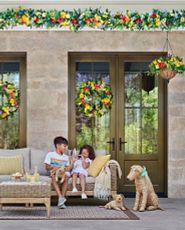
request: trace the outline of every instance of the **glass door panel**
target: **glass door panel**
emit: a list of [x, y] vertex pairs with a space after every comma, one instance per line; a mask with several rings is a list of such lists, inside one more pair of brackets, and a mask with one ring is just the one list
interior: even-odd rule
[[125, 154], [157, 154], [157, 148], [158, 114], [158, 97], [157, 79], [156, 77], [153, 83], [153, 89], [149, 91], [145, 87], [143, 90], [143, 81], [147, 81], [150, 83], [147, 85], [151, 85], [150, 82], [152, 83], [153, 79], [149, 77], [145, 79], [142, 77], [141, 73], [147, 70], [149, 62], [126, 62], [125, 64], [124, 93], [124, 113], [125, 123], [124, 132], [125, 136], [124, 139], [128, 142], [125, 146]]
[[[109, 146], [106, 142], [105, 140], [109, 140], [109, 133], [110, 113], [105, 114], [101, 117], [89, 118], [84, 115], [80, 113], [76, 110], [76, 146], [79, 147], [85, 144], [87, 144], [91, 145], [97, 150], [101, 153], [104, 154], [109, 151]], [[109, 62], [77, 62], [76, 65], [76, 91], [78, 87], [82, 82], [86, 82], [89, 80], [101, 80], [107, 83], [108, 84], [110, 84], [109, 66]]]
[[[9, 117], [7, 121], [7, 119], [0, 119], [0, 149], [13, 149], [18, 147], [19, 145], [19, 126], [19, 110], [17, 110], [13, 117]], [[17, 62], [0, 62], [0, 82], [1, 80], [13, 83], [19, 88], [20, 88], [20, 78], [19, 63]], [[0, 94], [0, 105], [2, 105], [6, 103], [6, 98], [2, 96], [1, 91]]]

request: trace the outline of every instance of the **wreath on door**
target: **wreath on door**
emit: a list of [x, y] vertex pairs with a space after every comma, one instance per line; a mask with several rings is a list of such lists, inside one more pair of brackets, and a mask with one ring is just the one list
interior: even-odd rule
[[100, 117], [102, 116], [110, 110], [112, 106], [112, 102], [113, 96], [110, 85], [109, 86], [106, 82], [99, 80], [94, 81], [92, 80], [88, 80], [90, 81], [80, 83], [77, 87], [76, 106], [77, 110], [81, 113], [88, 117], [93, 117], [97, 116]]
[[12, 117], [18, 109], [19, 107], [19, 90], [14, 83], [12, 83], [5, 81], [0, 80], [0, 115], [0, 119], [8, 119], [8, 117]]

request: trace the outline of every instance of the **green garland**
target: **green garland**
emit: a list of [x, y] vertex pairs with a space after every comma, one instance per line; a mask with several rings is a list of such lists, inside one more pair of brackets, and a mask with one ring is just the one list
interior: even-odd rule
[[82, 84], [78, 85], [77, 91], [76, 102], [76, 107], [78, 111], [88, 117], [93, 117], [97, 116], [100, 117], [102, 116], [110, 110], [112, 105], [112, 100], [113, 96], [111, 91], [111, 87], [103, 81], [98, 80], [96, 81], [91, 80], [93, 81], [89, 81], [81, 83]]
[[0, 103], [3, 105], [0, 105], [0, 119], [6, 119], [10, 116], [12, 117], [17, 110], [18, 110], [19, 106], [19, 89], [12, 83], [5, 81], [0, 80], [0, 100], [2, 96], [4, 99], [5, 97], [4, 103]]
[[29, 28], [43, 28], [47, 29], [54, 28], [62, 28], [69, 27], [69, 29], [73, 31], [77, 31], [81, 30], [85, 27], [103, 30], [130, 30], [134, 31], [141, 30], [160, 30], [185, 29], [185, 10], [177, 10], [165, 11], [154, 9], [152, 13], [144, 12], [146, 13], [141, 13], [134, 11], [133, 12], [128, 10], [124, 13], [119, 12], [117, 13], [113, 13], [107, 9], [108, 10], [102, 11], [99, 9], [94, 9], [90, 8], [85, 10], [75, 9], [71, 11], [61, 10], [50, 10], [48, 11], [40, 9], [24, 9], [20, 8], [18, 9], [8, 9], [0, 12], [0, 29], [2, 30], [10, 28], [13, 28], [17, 26], [24, 25]]

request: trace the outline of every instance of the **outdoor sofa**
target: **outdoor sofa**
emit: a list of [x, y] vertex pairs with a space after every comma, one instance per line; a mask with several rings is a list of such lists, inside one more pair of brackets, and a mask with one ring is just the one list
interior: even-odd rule
[[[13, 157], [18, 156], [22, 156], [23, 160], [23, 164], [24, 172], [33, 173], [35, 169], [36, 166], [38, 171], [40, 175], [40, 180], [43, 181], [47, 182], [51, 182], [51, 178], [49, 176], [48, 172], [46, 172], [45, 168], [44, 161], [46, 154], [46, 152], [32, 148], [21, 148], [23, 149], [8, 150], [4, 149], [0, 149], [0, 157]], [[110, 165], [111, 177], [111, 192], [114, 196], [117, 192], [117, 172], [116, 165], [112, 164]], [[89, 196], [93, 196], [94, 185], [95, 183], [95, 178], [93, 177], [87, 177], [86, 184], [86, 194]], [[77, 196], [81, 194], [80, 189], [79, 180], [76, 188], [80, 191], [76, 193], [71, 193], [72, 187], [72, 181], [70, 177], [69, 181], [68, 190], [66, 195], [69, 196]], [[4, 181], [8, 181], [12, 179], [11, 178], [12, 172], [2, 173], [0, 168], [0, 183]], [[51, 196], [56, 196], [56, 192], [52, 189], [51, 194]], [[7, 158], [7, 162], [4, 162], [8, 164], [9, 164], [8, 159], [9, 158]]]

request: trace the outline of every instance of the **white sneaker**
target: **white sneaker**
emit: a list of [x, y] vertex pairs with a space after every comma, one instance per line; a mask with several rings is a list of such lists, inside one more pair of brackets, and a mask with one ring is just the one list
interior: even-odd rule
[[81, 199], [87, 199], [87, 195], [84, 193], [81, 194]]
[[72, 193], [78, 192], [77, 188], [75, 186], [72, 190]]

